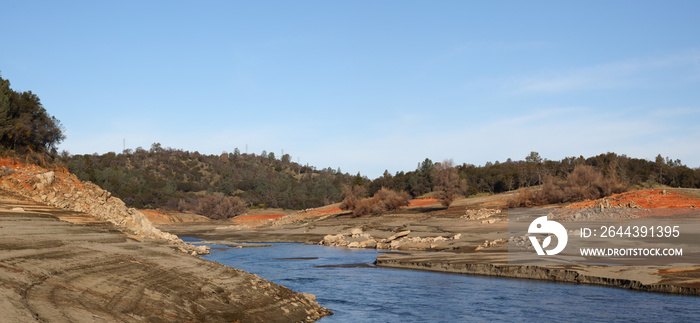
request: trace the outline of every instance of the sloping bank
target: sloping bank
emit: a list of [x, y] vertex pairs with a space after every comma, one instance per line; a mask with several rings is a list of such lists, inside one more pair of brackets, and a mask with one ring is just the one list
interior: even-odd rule
[[464, 260], [464, 254], [458, 259], [447, 260], [430, 257], [422, 257], [414, 255], [384, 254], [379, 256], [375, 262], [377, 266], [391, 268], [430, 271], [509, 278], [536, 280], [553, 282], [596, 285], [642, 291], [685, 295], [700, 296], [700, 288], [687, 287], [670, 284], [659, 283], [645, 284], [638, 280], [630, 279], [603, 277], [584, 274], [575, 270], [563, 268], [523, 265], [515, 265], [468, 262]]
[[110, 222], [119, 229], [139, 240], [152, 240], [163, 241], [171, 244], [181, 251], [195, 255], [209, 253], [205, 246], [195, 246], [184, 242], [175, 235], [157, 229], [152, 224], [142, 213], [133, 208], [128, 208], [122, 200], [113, 196], [107, 191], [90, 182], [82, 182], [74, 175], [63, 169], [56, 171], [49, 171], [35, 165], [23, 165], [7, 159], [0, 159], [0, 188], [18, 195], [23, 196], [45, 205], [76, 212], [86, 213], [98, 219]]
[[[39, 167], [16, 164], [0, 159], [0, 189], [14, 194], [0, 194], [0, 312], [6, 320], [15, 322], [46, 321], [131, 321], [283, 322], [312, 321], [332, 313], [317, 303], [312, 295], [298, 293], [260, 278], [255, 275], [192, 256], [205, 250], [184, 243], [174, 235], [155, 229], [139, 211], [125, 207], [122, 201], [89, 183], [82, 183], [69, 173], [60, 171], [50, 172]], [[57, 220], [66, 214], [85, 219], [78, 225]], [[94, 217], [105, 221], [89, 221]]]

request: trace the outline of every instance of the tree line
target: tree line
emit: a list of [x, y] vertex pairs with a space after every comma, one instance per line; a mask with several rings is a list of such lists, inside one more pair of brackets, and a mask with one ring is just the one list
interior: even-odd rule
[[279, 159], [271, 153], [243, 154], [236, 148], [233, 153], [209, 155], [163, 147], [156, 143], [149, 150], [141, 149], [98, 155], [63, 155], [63, 163], [81, 179], [90, 181], [113, 193], [131, 206], [137, 207], [199, 212], [215, 218], [223, 218], [241, 214], [242, 206], [305, 209], [343, 201], [359, 209], [355, 213], [367, 214], [390, 210], [406, 203], [400, 196], [411, 198], [430, 196], [438, 198], [447, 206], [457, 197], [483, 193], [499, 193], [526, 187], [540, 186], [549, 193], [545, 196], [532, 197], [521, 205], [532, 205], [548, 201], [553, 203], [591, 198], [622, 191], [628, 188], [662, 186], [700, 188], [700, 169], [691, 169], [679, 161], [659, 156], [653, 161], [609, 153], [591, 157], [571, 157], [558, 161], [542, 159], [536, 151], [519, 161], [490, 162], [482, 166], [467, 164], [455, 165], [453, 161], [434, 162], [427, 158], [418, 164], [414, 171], [391, 174], [386, 170], [382, 176], [372, 180], [360, 174], [353, 175], [329, 168], [319, 170], [293, 162], [287, 153]]
[[509, 159], [504, 162], [489, 162], [482, 166], [478, 166], [466, 163], [452, 166], [453, 162], [449, 160], [441, 163], [435, 163], [428, 158], [419, 163], [415, 171], [397, 173], [393, 176], [387, 172], [370, 183], [369, 192], [376, 192], [381, 186], [400, 191], [405, 191], [414, 197], [434, 192], [441, 194], [468, 196], [479, 193], [499, 193], [527, 187], [544, 185], [547, 179], [554, 181], [566, 179], [578, 166], [591, 166], [590, 170], [599, 173], [604, 179], [613, 178], [626, 188], [641, 188], [662, 185], [673, 187], [700, 188], [700, 168], [693, 169], [683, 165], [681, 161], [658, 155], [654, 161], [630, 157], [610, 152], [591, 157], [568, 157], [558, 161], [542, 159], [537, 152], [532, 152], [522, 160], [514, 161]]

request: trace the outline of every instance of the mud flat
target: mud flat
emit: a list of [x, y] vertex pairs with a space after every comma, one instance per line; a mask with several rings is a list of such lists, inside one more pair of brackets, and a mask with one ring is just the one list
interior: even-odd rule
[[508, 278], [536, 280], [565, 283], [596, 285], [642, 291], [686, 295], [700, 296], [700, 266], [618, 266], [592, 265], [578, 266], [564, 265], [544, 266], [522, 265], [507, 265], [507, 253], [493, 253], [485, 254], [465, 253], [459, 254], [447, 252], [421, 252], [419, 253], [388, 253], [380, 255], [374, 263], [378, 266], [390, 268], [431, 271]]
[[[0, 193], [0, 311], [4, 322], [84, 322], [105, 321], [133, 322], [196, 321], [219, 322], [290, 322], [313, 321], [331, 312], [315, 303], [313, 295], [298, 293], [260, 278], [255, 275], [176, 251], [171, 244], [157, 241], [136, 241], [108, 222], [98, 220], [85, 214], [48, 207], [4, 193]], [[60, 220], [69, 219], [72, 223]]]

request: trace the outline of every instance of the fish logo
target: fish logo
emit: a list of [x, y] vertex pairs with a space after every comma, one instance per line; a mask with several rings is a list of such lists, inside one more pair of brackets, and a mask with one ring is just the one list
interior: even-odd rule
[[543, 241], [541, 246], [535, 236], [529, 236], [529, 238], [538, 255], [549, 255], [555, 255], [564, 250], [568, 241], [568, 235], [566, 230], [563, 225], [555, 221], [547, 220], [547, 216], [542, 216], [536, 219], [529, 225], [528, 233], [535, 234], [537, 233], [542, 234], [552, 234], [557, 237], [558, 242], [556, 248], [548, 250], [543, 250], [547, 248], [551, 242], [552, 235], [548, 235]]

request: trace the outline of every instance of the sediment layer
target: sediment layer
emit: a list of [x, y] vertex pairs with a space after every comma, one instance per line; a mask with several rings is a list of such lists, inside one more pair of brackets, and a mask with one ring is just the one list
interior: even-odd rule
[[6, 159], [0, 159], [0, 189], [25, 197], [42, 204], [76, 212], [86, 213], [98, 219], [110, 222], [121, 230], [130, 234], [139, 239], [166, 241], [174, 245], [181, 251], [195, 255], [208, 253], [207, 248], [194, 246], [184, 242], [174, 235], [160, 230], [153, 226], [146, 216], [136, 209], [127, 207], [124, 202], [107, 191], [90, 182], [82, 182], [74, 175], [63, 169], [52, 171], [33, 165], [22, 165]]
[[[137, 241], [124, 234], [114, 225], [106, 221], [97, 221], [88, 215], [47, 207], [18, 198], [0, 194], [0, 311], [3, 322], [262, 322], [309, 322], [331, 313], [315, 302], [312, 295], [298, 293], [265, 280], [255, 275], [173, 250], [169, 244], [158, 241]], [[80, 225], [57, 220], [67, 214], [74, 217], [85, 217]]]
[[387, 254], [378, 256], [375, 265], [390, 268], [418, 270], [486, 276], [546, 281], [564, 283], [583, 284], [612, 287], [642, 291], [686, 295], [700, 296], [700, 288], [687, 287], [670, 284], [646, 284], [636, 280], [619, 278], [601, 277], [583, 274], [576, 270], [563, 268], [551, 268], [542, 266], [497, 264], [442, 261], [397, 256]]

